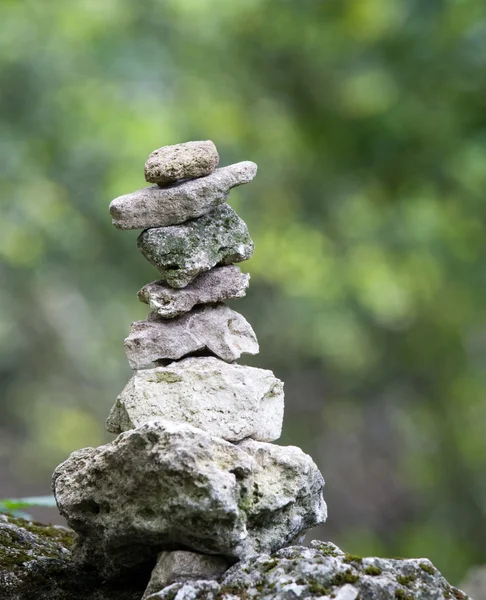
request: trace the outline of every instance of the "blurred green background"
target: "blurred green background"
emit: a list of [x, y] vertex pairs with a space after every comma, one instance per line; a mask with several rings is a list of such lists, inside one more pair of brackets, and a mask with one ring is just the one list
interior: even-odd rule
[[[107, 208], [112, 197], [144, 187], [143, 162], [154, 148], [183, 141], [212, 138], [220, 150], [221, 165], [250, 158], [260, 165], [256, 180], [232, 193], [230, 201], [248, 223], [256, 246], [255, 257], [242, 267], [253, 275], [248, 297], [234, 305], [254, 324], [262, 352], [249, 363], [273, 369], [286, 383], [286, 419], [281, 443], [299, 445], [312, 455], [324, 473], [330, 518], [314, 536], [338, 543], [351, 553], [429, 557], [455, 583], [471, 564], [486, 562], [486, 5], [484, 0], [243, 0], [44, 0], [2, 0], [0, 7], [0, 176], [1, 194], [0, 279], [0, 496], [48, 495], [51, 472], [72, 450], [110, 440], [103, 427], [107, 412], [130, 376], [122, 344], [132, 321], [146, 316], [147, 308], [136, 300], [137, 289], [158, 275], [135, 248], [137, 233], [113, 229]], [[55, 519], [55, 512], [35, 512], [39, 518]]]

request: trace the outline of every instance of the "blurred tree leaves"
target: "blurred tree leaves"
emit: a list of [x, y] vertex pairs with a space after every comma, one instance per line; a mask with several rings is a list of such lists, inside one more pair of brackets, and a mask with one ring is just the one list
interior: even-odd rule
[[301, 0], [201, 1], [55, 0], [6, 0], [1, 4], [0, 65], [0, 172], [2, 228], [0, 239], [0, 351], [1, 397], [0, 454], [15, 478], [47, 480], [50, 469], [78, 446], [102, 443], [101, 421], [129, 375], [121, 343], [130, 323], [146, 313], [134, 296], [139, 287], [157, 275], [135, 250], [136, 232], [117, 232], [111, 227], [106, 205], [113, 197], [143, 186], [143, 162], [153, 148], [190, 139], [214, 139], [224, 163], [249, 158], [259, 163], [260, 173], [251, 187], [236, 190], [230, 201], [248, 222], [256, 244], [255, 258], [245, 268], [252, 272], [251, 294], [237, 306], [254, 323], [263, 351], [252, 363], [273, 368], [287, 383], [287, 421], [283, 443], [298, 443], [314, 454], [326, 476], [331, 521], [320, 534], [347, 543], [349, 551], [428, 555], [453, 579], [469, 564], [486, 561], [485, 310], [486, 68], [486, 6], [482, 0]]

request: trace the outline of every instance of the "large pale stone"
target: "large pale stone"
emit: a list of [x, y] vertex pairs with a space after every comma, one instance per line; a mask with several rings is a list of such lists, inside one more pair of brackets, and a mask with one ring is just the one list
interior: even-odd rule
[[144, 168], [146, 181], [163, 186], [178, 180], [196, 178], [211, 174], [216, 168], [219, 162], [219, 156], [215, 144], [211, 141], [194, 141], [173, 145], [165, 146], [154, 151], [149, 155]]
[[211, 357], [195, 357], [176, 362], [164, 367], [136, 372], [118, 398], [107, 420], [107, 431], [118, 433], [137, 427], [157, 417], [185, 422], [233, 442], [249, 437], [263, 441], [272, 441], [280, 437], [284, 410], [283, 384], [268, 370], [227, 363]]
[[235, 265], [226, 265], [228, 266], [217, 267], [201, 274], [183, 289], [177, 290], [162, 281], [157, 281], [146, 285], [139, 291], [138, 296], [141, 301], [149, 305], [152, 311], [165, 318], [173, 318], [189, 311], [196, 305], [219, 302], [223, 300], [234, 299], [244, 297], [249, 284], [250, 274], [245, 274]]
[[212, 174], [202, 178], [184, 181], [162, 188], [157, 185], [152, 186], [118, 197], [111, 202], [110, 209], [113, 224], [120, 229], [138, 229], [164, 227], [185, 222], [190, 219], [202, 216], [225, 202], [232, 187], [251, 182], [256, 174], [257, 168], [256, 164], [249, 161], [245, 161], [218, 169]]
[[201, 273], [207, 271], [216, 265], [230, 264], [250, 259], [253, 253], [253, 244], [244, 221], [226, 203], [209, 214], [179, 225], [145, 230], [138, 238], [138, 247], [146, 259], [159, 269], [163, 280], [176, 289], [185, 287]]
[[194, 580], [210, 580], [215, 579], [222, 575], [230, 566], [229, 562], [223, 557], [186, 551], [174, 551], [172, 552], [163, 552], [158, 556], [157, 563], [152, 572], [151, 578], [143, 596], [142, 600], [151, 594], [159, 591], [163, 588], [176, 582], [184, 582]]
[[261, 552], [272, 552], [288, 544], [297, 536], [326, 519], [326, 508], [322, 496], [323, 478], [311, 458], [296, 448], [281, 448], [275, 445], [253, 442], [238, 446], [187, 424], [156, 420], [122, 434], [112, 443], [96, 448], [87, 448], [74, 453], [56, 469], [53, 478], [53, 487], [60, 512], [79, 535], [76, 559], [92, 565], [108, 576], [153, 559], [160, 551], [182, 549], [224, 556], [231, 562]]
[[428, 559], [390, 559], [374, 557], [361, 558], [350, 556], [331, 543], [312, 541], [310, 547], [294, 546], [282, 549], [272, 555], [253, 556], [231, 567], [223, 576], [219, 582], [204, 580], [175, 583], [148, 597], [147, 600], [234, 600], [238, 599], [259, 600], [308, 600], [312, 598], [316, 600], [443, 600], [451, 599], [468, 600], [467, 596], [449, 584]]
[[182, 316], [169, 320], [156, 316], [146, 321], [139, 321], [132, 324], [130, 335], [125, 339], [124, 346], [130, 366], [135, 370], [157, 367], [169, 360], [176, 360], [199, 351], [210, 352], [227, 362], [232, 362], [238, 359], [242, 353], [257, 354], [259, 350], [256, 335], [247, 320], [241, 315], [222, 303], [197, 307]]

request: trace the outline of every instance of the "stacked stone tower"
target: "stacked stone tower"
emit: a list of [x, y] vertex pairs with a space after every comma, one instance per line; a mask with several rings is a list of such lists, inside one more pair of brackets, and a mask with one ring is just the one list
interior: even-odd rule
[[105, 446], [77, 451], [54, 471], [53, 486], [60, 511], [78, 534], [76, 554], [80, 561], [94, 567], [108, 578], [155, 566], [146, 596], [177, 579], [217, 576], [232, 563], [259, 553], [271, 553], [300, 539], [308, 529], [326, 520], [326, 507], [322, 495], [324, 481], [312, 459], [297, 448], [271, 444], [280, 437], [284, 406], [283, 384], [270, 371], [236, 364], [242, 353], [256, 354], [259, 346], [253, 329], [243, 316], [228, 307], [223, 301], [244, 297], [250, 279], [234, 264], [251, 258], [254, 248], [245, 223], [226, 202], [232, 187], [251, 182], [258, 168], [253, 162], [242, 162], [218, 169], [219, 155], [213, 143], [205, 140], [160, 148], [150, 155], [145, 166], [145, 178], [154, 185], [116, 199], [109, 205], [114, 225], [120, 229], [143, 229], [137, 244], [144, 257], [158, 269], [160, 279], [141, 288], [138, 298], [151, 308], [146, 320], [134, 323], [124, 345], [133, 375], [110, 412], [106, 428], [119, 437]]

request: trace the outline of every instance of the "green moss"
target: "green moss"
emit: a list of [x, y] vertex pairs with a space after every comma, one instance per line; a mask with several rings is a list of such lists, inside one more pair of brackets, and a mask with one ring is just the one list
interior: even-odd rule
[[370, 565], [364, 569], [364, 573], [367, 575], [373, 576], [377, 576], [382, 574], [382, 570], [374, 565]]
[[423, 562], [419, 563], [420, 568], [425, 572], [430, 575], [434, 575], [435, 573], [435, 569], [433, 566]]
[[353, 572], [349, 569], [344, 572], [338, 573], [333, 577], [331, 581], [331, 585], [336, 586], [341, 586], [347, 584], [354, 584], [359, 580], [359, 576], [352, 573]]
[[279, 563], [278, 564], [278, 560], [274, 559], [272, 559], [262, 564], [263, 572], [267, 573], [268, 572], [275, 568]]
[[399, 600], [414, 600], [412, 596], [409, 594], [403, 589], [402, 588], [398, 588], [395, 592], [395, 597]]
[[339, 555], [338, 551], [337, 553], [334, 548], [324, 543], [314, 549], [318, 550], [324, 556], [328, 556], [335, 557], [339, 556]]
[[457, 600], [467, 600], [468, 596], [458, 589], [451, 586], [449, 590], [453, 598]]
[[346, 553], [343, 559], [343, 562], [347, 563], [351, 563], [355, 562], [359, 563], [362, 562], [362, 557], [359, 556]]
[[315, 594], [324, 595], [329, 595], [329, 589], [327, 588], [323, 585], [315, 581], [307, 584], [308, 590], [310, 593]]
[[409, 587], [411, 583], [412, 583], [416, 580], [416, 576], [414, 575], [410, 575], [404, 576], [399, 574], [396, 578], [398, 583], [406, 587]]

